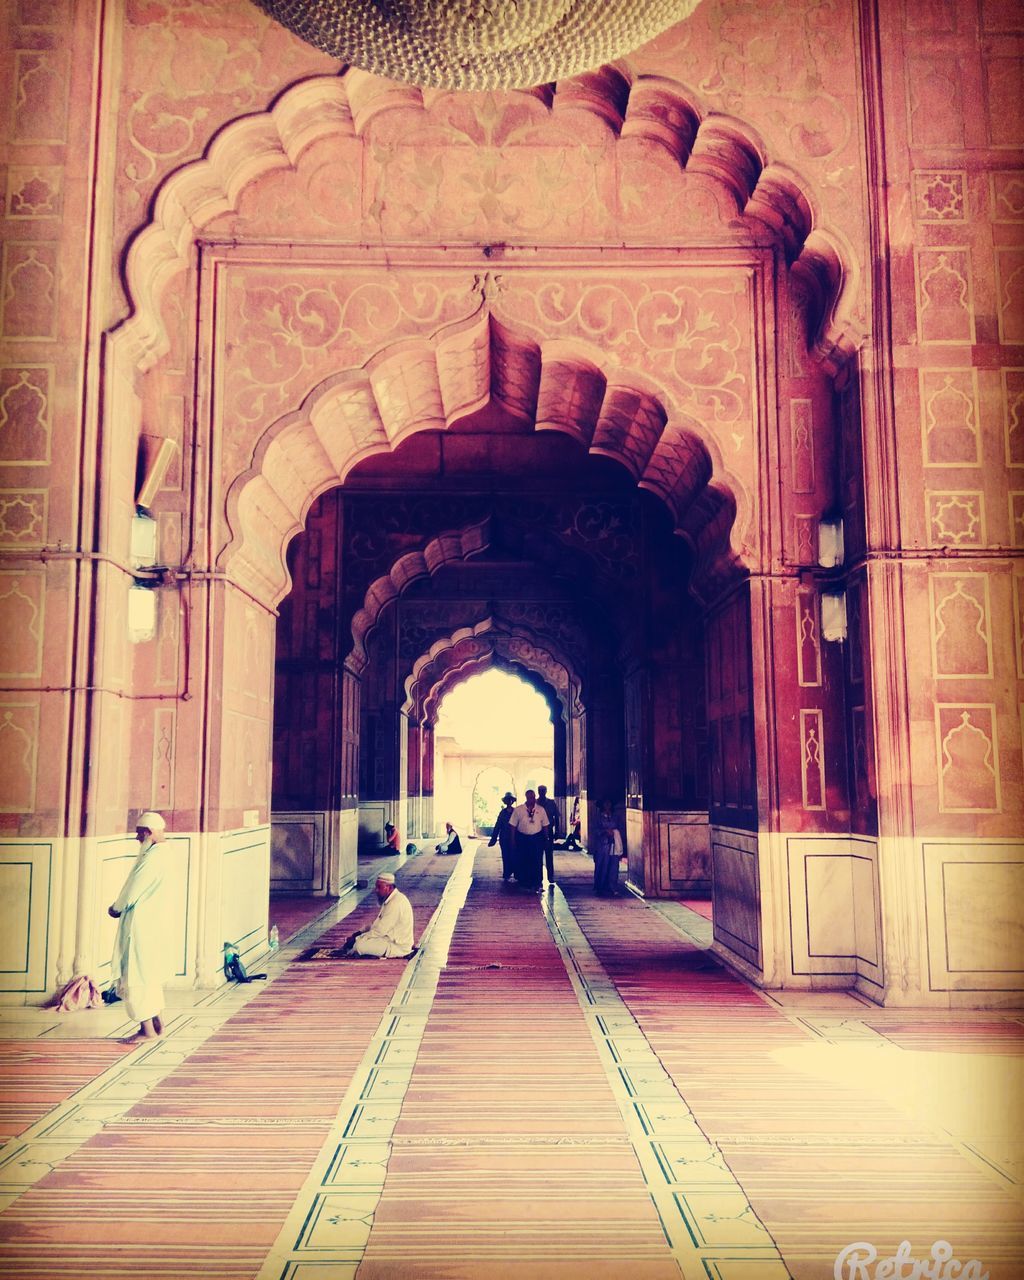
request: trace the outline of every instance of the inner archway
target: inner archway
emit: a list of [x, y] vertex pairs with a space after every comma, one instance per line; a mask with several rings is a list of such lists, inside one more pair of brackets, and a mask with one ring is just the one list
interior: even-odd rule
[[527, 788], [543, 784], [554, 791], [554, 736], [552, 718], [561, 710], [520, 677], [496, 665], [454, 683], [440, 700], [434, 731], [435, 813], [438, 827], [451, 820], [458, 830], [470, 835], [489, 835], [506, 790], [521, 799]]

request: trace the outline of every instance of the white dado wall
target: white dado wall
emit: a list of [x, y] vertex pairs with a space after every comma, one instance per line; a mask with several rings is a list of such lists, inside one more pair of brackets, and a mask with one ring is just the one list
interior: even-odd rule
[[825, 989], [857, 988], [876, 1000], [882, 997], [882, 941], [877, 842], [859, 837], [810, 835], [799, 833], [757, 833], [729, 828], [712, 827], [714, 950], [741, 972], [768, 988]]
[[785, 840], [788, 911], [784, 927], [788, 935], [783, 947], [793, 985], [806, 978], [813, 987], [827, 986], [844, 988], [855, 984], [876, 1000], [883, 990], [882, 943], [877, 840], [854, 836], [788, 835]]
[[[102, 987], [108, 983], [116, 924], [106, 910], [116, 898], [139, 850], [136, 840], [127, 834], [80, 841], [8, 840], [0, 844], [0, 997], [7, 1003], [42, 1003], [71, 976], [87, 973]], [[173, 970], [170, 986], [214, 986], [221, 982], [223, 941], [239, 942], [243, 957], [256, 957], [266, 951], [269, 890], [269, 827], [264, 825], [221, 833], [168, 833], [168, 843], [176, 871], [168, 891], [167, 914]]]
[[712, 892], [714, 949], [748, 975], [760, 979], [762, 969], [762, 950], [760, 912], [761, 888], [759, 881], [758, 836], [751, 832], [713, 825], [711, 833]]
[[1018, 1006], [1024, 982], [1024, 843], [978, 839], [973, 840], [931, 839], [918, 842], [925, 893], [926, 974], [930, 992], [944, 993], [949, 1004], [957, 1006]]
[[7, 841], [0, 845], [0, 992], [23, 992], [28, 997], [41, 997], [47, 991], [48, 977], [56, 962], [50, 946], [50, 923], [55, 917], [54, 899], [56, 860], [55, 841]]
[[[270, 826], [257, 827], [219, 834], [220, 860], [219, 929], [215, 938], [210, 939], [207, 931], [205, 954], [201, 953], [198, 968], [200, 985], [211, 985], [211, 976], [216, 983], [216, 968], [222, 968], [223, 942], [234, 942], [243, 960], [266, 952], [270, 882]], [[212, 961], [214, 975], [209, 975], [207, 967]], [[210, 911], [207, 918], [212, 920], [216, 913]]]
[[270, 884], [273, 892], [325, 894], [327, 887], [327, 864], [326, 853], [327, 815], [325, 811], [276, 812], [272, 815], [271, 832], [271, 863]]

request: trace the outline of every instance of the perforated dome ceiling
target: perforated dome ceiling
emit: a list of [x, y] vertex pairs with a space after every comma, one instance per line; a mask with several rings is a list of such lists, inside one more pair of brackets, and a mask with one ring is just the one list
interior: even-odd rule
[[426, 87], [471, 90], [523, 88], [570, 77], [626, 55], [690, 14], [700, 0], [255, 0], [259, 7], [308, 43], [349, 64], [385, 77]]

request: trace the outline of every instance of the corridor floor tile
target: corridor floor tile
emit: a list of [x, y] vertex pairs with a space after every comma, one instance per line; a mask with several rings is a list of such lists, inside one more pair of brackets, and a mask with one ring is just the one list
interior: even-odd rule
[[[391, 1002], [407, 967], [400, 962], [336, 964], [312, 981], [308, 966], [281, 959], [271, 963], [272, 982], [236, 992], [217, 1010], [189, 1012], [175, 1022], [177, 1032], [156, 1046], [135, 1050], [33, 1128], [32, 1136], [50, 1152], [56, 1139], [69, 1138], [67, 1157], [9, 1204], [0, 1220], [0, 1274], [66, 1280], [149, 1279], [251, 1280], [266, 1257], [336, 1119], [338, 1107], [371, 1032]], [[443, 892], [444, 880], [417, 866], [402, 875], [422, 923]], [[372, 919], [376, 904], [363, 903], [334, 931], [346, 933]], [[144, 1083], [144, 1096], [126, 1107], [121, 1093], [133, 1098]]]

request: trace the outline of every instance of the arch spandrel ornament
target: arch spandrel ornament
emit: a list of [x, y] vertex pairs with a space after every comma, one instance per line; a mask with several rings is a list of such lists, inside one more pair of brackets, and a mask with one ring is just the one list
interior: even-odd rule
[[[536, 429], [558, 430], [587, 445], [590, 452], [613, 458], [667, 506], [678, 529], [700, 550], [709, 569], [717, 555], [731, 564], [740, 559], [754, 515], [748, 494], [754, 491], [753, 450], [744, 473], [727, 468], [713, 433], [684, 417], [673, 420], [650, 380], [615, 381], [618, 371], [600, 371], [598, 350], [579, 367], [573, 353], [586, 349], [579, 344], [550, 344], [554, 357], [549, 367], [544, 346], [501, 326], [486, 311], [467, 325], [436, 335], [432, 342], [406, 341], [377, 355], [367, 368], [338, 375], [316, 389], [298, 412], [286, 416], [262, 437], [251, 466], [236, 478], [227, 496], [227, 518], [232, 535], [221, 554], [222, 567], [247, 590], [279, 600], [289, 589], [284, 547], [302, 526], [308, 506], [321, 492], [340, 483], [359, 460], [393, 450], [414, 431], [445, 429], [460, 416], [500, 396], [503, 407], [515, 406]], [[432, 571], [421, 552], [401, 559], [379, 589], [397, 595], [407, 577]], [[719, 486], [696, 510], [729, 513], [728, 524], [715, 523], [711, 542], [690, 514], [714, 475]], [[743, 518], [734, 546], [729, 545], [737, 514]], [[445, 555], [445, 545], [439, 541], [433, 555]], [[452, 553], [465, 554], [461, 541]]]
[[[724, 116], [709, 116], [685, 88], [665, 78], [634, 76], [625, 67], [605, 69], [543, 91], [465, 98], [396, 86], [358, 73], [312, 78], [286, 91], [268, 112], [232, 122], [214, 138], [204, 157], [168, 177], [155, 200], [153, 219], [129, 248], [126, 270], [134, 314], [112, 334], [110, 368], [116, 388], [125, 390], [170, 347], [160, 304], [171, 280], [193, 262], [196, 242], [218, 270], [209, 335], [199, 334], [199, 357], [224, 393], [214, 397], [213, 421], [198, 424], [223, 442], [214, 492], [225, 492], [232, 540], [219, 561], [235, 581], [269, 604], [287, 589], [282, 550], [314, 497], [360, 460], [421, 429], [441, 429], [491, 398], [524, 420], [535, 405], [553, 408], [537, 426], [583, 430], [584, 417], [558, 414], [553, 343], [582, 347], [606, 383], [588, 447], [616, 457], [667, 503], [688, 537], [685, 508], [692, 495], [664, 473], [672, 447], [664, 429], [670, 405], [678, 421], [689, 415], [735, 510], [742, 558], [756, 482], [721, 460], [753, 453], [758, 394], [752, 383], [755, 296], [778, 248], [803, 279], [813, 325], [826, 316], [833, 346], [849, 338], [850, 278], [836, 244], [814, 226], [814, 203], [796, 177], [770, 161], [752, 130]], [[559, 195], [582, 193], [587, 222], [539, 226], [521, 221], [525, 208], [568, 209], [568, 199], [537, 198], [554, 148], [560, 158]], [[655, 188], [665, 194], [669, 220], [639, 227], [636, 193], [625, 178], [634, 162], [659, 169], [659, 183], [642, 182], [644, 217], [656, 207]], [[354, 168], [344, 197], [347, 225], [325, 225], [325, 191], [337, 186], [339, 157]], [[642, 395], [645, 374], [654, 383], [643, 429], [637, 411], [624, 433], [616, 394]], [[500, 239], [499, 260], [481, 272], [479, 243]], [[408, 246], [361, 252], [355, 242], [401, 240]], [[139, 414], [140, 399], [117, 395], [125, 422]], [[635, 237], [681, 248], [622, 250]], [[429, 194], [467, 189], [453, 210]], [[594, 246], [589, 251], [542, 250], [546, 241]], [[568, 182], [562, 160], [584, 166]], [[620, 254], [606, 271], [603, 245]], [[286, 219], [274, 244], [275, 209]], [[384, 224], [405, 206], [410, 220]], [[277, 182], [290, 199], [267, 198]], [[698, 243], [712, 250], [684, 263]], [[491, 374], [487, 395], [472, 396]]]
[[[510, 208], [537, 203], [535, 186], [526, 202], [489, 187], [486, 175], [477, 181], [477, 204], [493, 225], [479, 226], [463, 214], [460, 229], [423, 216], [433, 181], [452, 183], [452, 176], [431, 173], [427, 134], [450, 155], [466, 149], [479, 171], [481, 150], [508, 151], [542, 136], [548, 149], [561, 131], [566, 148], [578, 153], [588, 179], [582, 184], [560, 164], [559, 193], [564, 197], [579, 193], [581, 204], [609, 204], [615, 218], [581, 236], [581, 226], [523, 227], [527, 243], [574, 234], [576, 242], [628, 244], [638, 210], [636, 196], [612, 194], [607, 181], [620, 185], [614, 154], [621, 145], [669, 157], [680, 185], [689, 174], [720, 185], [731, 197], [717, 211], [734, 215], [713, 232], [719, 243], [770, 242], [763, 228], [787, 228], [787, 258], [793, 263], [805, 252], [818, 256], [811, 231], [826, 235], [833, 252], [840, 252], [841, 238], [820, 232], [815, 203], [804, 181], [783, 166], [770, 162], [752, 130], [725, 116], [708, 114], [691, 90], [663, 76], [635, 76], [609, 68], [548, 88], [474, 97], [427, 93], [352, 70], [340, 76], [314, 76], [286, 90], [266, 113], [245, 116], [222, 127], [200, 159], [185, 164], [165, 179], [153, 203], [153, 217], [132, 241], [125, 265], [132, 315], [114, 332], [117, 349], [129, 367], [150, 368], [167, 347], [158, 301], [172, 278], [190, 265], [194, 243], [215, 237], [273, 238], [277, 212], [286, 220], [278, 229], [292, 241], [303, 237], [363, 243], [369, 234], [396, 231], [380, 222], [383, 206], [402, 206], [398, 191], [387, 187], [388, 170], [397, 171], [388, 137], [374, 138], [375, 122], [392, 121], [398, 138], [422, 157], [407, 179], [416, 241], [455, 236], [477, 244], [483, 235], [513, 243]], [[310, 185], [323, 187], [323, 156], [309, 158], [317, 143], [326, 142], [336, 165], [339, 153], [357, 155], [348, 140], [358, 141], [362, 167], [350, 175], [334, 217]], [[305, 185], [306, 200], [246, 199], [246, 216], [235, 221], [249, 186], [275, 172], [287, 173], [288, 188]], [[599, 125], [610, 153], [607, 180], [599, 174], [600, 159], [580, 136], [580, 114]], [[852, 310], [848, 255], [835, 286], [844, 296], [831, 307], [835, 341]], [[706, 202], [685, 231], [711, 230]], [[669, 203], [683, 214], [692, 206], [680, 186]], [[297, 226], [295, 217], [308, 208], [309, 223]], [[751, 221], [751, 230], [744, 236], [735, 219]], [[462, 206], [474, 195], [471, 185], [461, 192]], [[360, 201], [348, 202], [348, 190], [359, 188]], [[360, 210], [361, 226], [352, 226], [354, 208]], [[401, 117], [414, 112], [417, 129]]]

